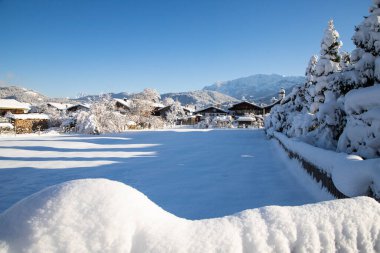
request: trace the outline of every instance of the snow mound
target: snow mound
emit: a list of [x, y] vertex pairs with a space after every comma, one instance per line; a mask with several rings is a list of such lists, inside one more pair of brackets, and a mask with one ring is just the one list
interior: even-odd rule
[[41, 191], [18, 203], [0, 215], [0, 252], [322, 252], [354, 252], [358, 251], [369, 252], [380, 252], [380, 204], [370, 198], [362, 197], [353, 199], [339, 200], [297, 207], [282, 207], [274, 206], [257, 209], [248, 210], [235, 215], [214, 219], [192, 221], [179, 218], [165, 211], [150, 201], [146, 196], [134, 189], [121, 183], [103, 179], [87, 179], [67, 182]]

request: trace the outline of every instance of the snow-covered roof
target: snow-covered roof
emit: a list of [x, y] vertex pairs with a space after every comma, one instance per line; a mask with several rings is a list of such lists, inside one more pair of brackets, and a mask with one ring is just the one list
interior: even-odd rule
[[6, 115], [7, 118], [16, 119], [26, 120], [27, 119], [49, 119], [49, 116], [47, 114], [31, 113], [29, 114], [10, 114]]
[[220, 108], [212, 106], [208, 107], [207, 107], [203, 109], [199, 110], [194, 113], [197, 113], [198, 114], [202, 112], [209, 111], [211, 110], [212, 112], [219, 113], [228, 113], [228, 112]]
[[163, 108], [166, 106], [160, 103], [153, 103], [152, 106], [158, 108]]
[[242, 101], [242, 102], [237, 103], [233, 105], [233, 106], [228, 109], [228, 110], [233, 111], [239, 109], [239, 106], [246, 105], [244, 106], [248, 106], [252, 108], [258, 109], [262, 109], [262, 106], [261, 105], [257, 105], [257, 104], [246, 101]]
[[0, 99], [0, 109], [17, 109], [30, 110], [30, 104], [26, 103], [22, 103], [14, 99]]
[[244, 117], [240, 117], [236, 119], [236, 121], [243, 122], [248, 122], [257, 121], [252, 117], [248, 117], [244, 116], [246, 117], [242, 116]]
[[67, 110], [65, 109], [69, 108], [73, 106], [73, 104], [65, 103], [60, 103], [50, 102], [46, 104], [49, 105], [58, 109], [59, 110]]
[[67, 110], [77, 107], [81, 107], [81, 106], [85, 108], [90, 109], [90, 105], [88, 104], [78, 104], [74, 105], [70, 107], [67, 108]]
[[12, 124], [10, 123], [0, 123], [0, 128], [6, 129], [7, 128], [13, 129], [14, 128]]
[[114, 98], [115, 101], [121, 104], [126, 107], [130, 108], [132, 105], [132, 101], [128, 100], [126, 101], [122, 99]]
[[187, 109], [187, 111], [192, 113], [196, 111], [195, 110], [194, 108], [187, 107], [182, 107], [184, 108], [182, 109], [186, 111]]

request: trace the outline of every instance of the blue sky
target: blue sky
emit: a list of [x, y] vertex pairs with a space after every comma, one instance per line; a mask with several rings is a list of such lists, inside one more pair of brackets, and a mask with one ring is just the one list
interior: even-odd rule
[[256, 0], [136, 0], [0, 0], [0, 84], [14, 84], [36, 90], [51, 96], [74, 96], [81, 92], [89, 94], [98, 94], [102, 92], [139, 91], [146, 87], [155, 88], [161, 92], [197, 90], [216, 81], [228, 80], [259, 73], [267, 74], [276, 73], [286, 75], [303, 75], [310, 56], [319, 52], [320, 41], [328, 20], [332, 18], [344, 44], [343, 50], [351, 51], [354, 47], [351, 41], [355, 25], [359, 24], [368, 13], [371, 0], [320, 0], [316, 1], [298, 0], [276, 0], [270, 1]]

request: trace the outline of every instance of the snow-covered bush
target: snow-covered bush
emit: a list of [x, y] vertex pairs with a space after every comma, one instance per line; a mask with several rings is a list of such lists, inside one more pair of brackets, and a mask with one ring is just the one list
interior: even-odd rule
[[74, 115], [76, 120], [76, 124], [75, 128], [76, 132], [82, 133], [91, 134], [112, 133], [119, 132], [126, 130], [128, 118], [124, 115], [119, 112], [114, 110], [114, 103], [109, 95], [105, 95], [100, 98], [100, 100], [92, 104], [89, 111], [81, 111]]
[[136, 122], [137, 125], [142, 128], [162, 128], [164, 125], [164, 121], [159, 117], [153, 116], [153, 111], [159, 106], [163, 106], [160, 104], [160, 94], [156, 90], [152, 89], [144, 89], [144, 91], [140, 93], [134, 94], [132, 97], [132, 104], [129, 111], [127, 115], [132, 121]]
[[175, 124], [179, 118], [181, 118], [185, 116], [185, 112], [180, 102], [177, 101], [173, 101], [173, 102], [170, 106], [169, 110], [165, 113], [165, 117], [169, 124], [171, 125], [175, 125]]
[[233, 128], [233, 118], [230, 116], [205, 116], [207, 117], [202, 117], [202, 120], [195, 125], [196, 128], [204, 129], [211, 128]]
[[57, 108], [50, 107], [45, 103], [34, 106], [33, 105], [31, 112], [34, 113], [43, 113], [48, 115], [49, 117], [49, 122], [48, 120], [49, 126], [50, 127], [60, 127], [65, 120], [67, 120], [68, 116], [67, 116], [65, 111], [61, 111], [56, 109]]

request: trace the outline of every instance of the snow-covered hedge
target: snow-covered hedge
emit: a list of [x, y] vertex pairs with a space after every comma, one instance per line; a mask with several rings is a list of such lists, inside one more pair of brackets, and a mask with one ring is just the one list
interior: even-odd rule
[[337, 189], [348, 197], [362, 196], [367, 194], [369, 189], [377, 196], [380, 197], [380, 159], [372, 159], [364, 160], [360, 157], [355, 155], [350, 155], [343, 153], [338, 153], [333, 151], [321, 149], [305, 143], [296, 139], [291, 139], [282, 134], [277, 132], [273, 132], [273, 135], [289, 150], [297, 154], [304, 159], [313, 164], [320, 169], [330, 175]]
[[244, 252], [380, 252], [380, 204], [372, 199], [364, 197], [326, 202], [296, 207], [283, 207], [273, 206], [243, 211], [235, 215], [221, 218], [193, 221], [179, 218], [163, 210], [138, 191], [121, 183], [102, 179], [89, 179], [68, 182], [48, 188], [18, 203], [0, 215], [0, 252], [157, 252], [229, 252], [233, 253]]

